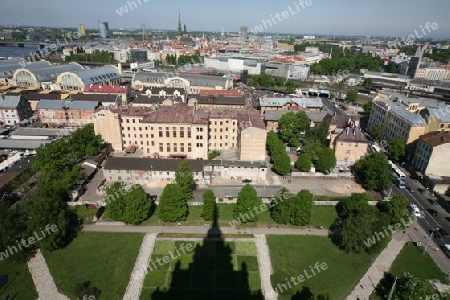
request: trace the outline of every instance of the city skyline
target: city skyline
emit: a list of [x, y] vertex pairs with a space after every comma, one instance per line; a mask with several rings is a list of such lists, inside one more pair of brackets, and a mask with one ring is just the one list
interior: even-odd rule
[[[113, 0], [106, 3], [95, 3], [91, 1], [81, 0], [75, 2], [66, 0], [43, 2], [36, 2], [32, 0], [8, 0], [2, 6], [0, 17], [3, 24], [17, 25], [67, 27], [75, 27], [79, 24], [84, 24], [89, 28], [98, 28], [98, 21], [108, 21], [110, 28], [140, 28], [145, 21], [147, 30], [177, 30], [178, 13], [181, 13], [181, 22], [187, 26], [188, 31], [213, 31], [220, 32], [223, 27], [226, 32], [238, 32], [241, 25], [248, 26], [249, 35], [253, 32], [266, 33], [280, 33], [324, 35], [387, 36], [406, 37], [417, 32], [427, 38], [450, 38], [450, 22], [446, 17], [446, 12], [450, 10], [450, 3], [437, 0], [425, 1], [407, 1], [403, 0], [394, 2], [385, 0], [367, 3], [345, 0], [333, 3], [323, 0], [281, 0], [276, 3], [265, 1], [256, 4], [233, 0], [224, 3], [200, 0], [193, 4], [184, 1], [174, 0], [169, 7], [163, 3], [153, 3], [148, 0]], [[427, 23], [436, 23], [438, 28], [433, 30], [423, 31]]]

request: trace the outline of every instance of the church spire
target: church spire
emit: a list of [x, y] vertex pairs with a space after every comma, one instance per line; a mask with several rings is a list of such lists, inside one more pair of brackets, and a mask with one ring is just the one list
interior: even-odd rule
[[181, 16], [180, 12], [179, 11], [178, 26], [178, 33], [181, 34], [182, 32]]

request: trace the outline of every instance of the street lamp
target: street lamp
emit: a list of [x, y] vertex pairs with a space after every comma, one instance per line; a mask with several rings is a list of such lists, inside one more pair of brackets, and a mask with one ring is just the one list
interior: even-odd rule
[[427, 240], [426, 244], [422, 253], [423, 256], [426, 253], [427, 249], [428, 248], [432, 238], [435, 231], [439, 230], [439, 228], [435, 228], [435, 230], [434, 228], [430, 234], [429, 238]]

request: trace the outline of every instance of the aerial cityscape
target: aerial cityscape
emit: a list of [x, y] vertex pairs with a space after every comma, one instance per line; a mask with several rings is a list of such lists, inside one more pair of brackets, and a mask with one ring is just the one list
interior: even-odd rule
[[450, 1], [360, 1], [290, 0], [250, 2], [172, 1], [168, 3], [145, 0], [80, 1], [5, 0], [0, 11], [0, 299], [11, 300], [137, 300], [141, 299], [270, 300], [313, 300], [450, 299], [450, 18]]

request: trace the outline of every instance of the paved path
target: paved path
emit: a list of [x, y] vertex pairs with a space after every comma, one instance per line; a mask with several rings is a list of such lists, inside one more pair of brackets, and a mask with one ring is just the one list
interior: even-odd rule
[[104, 223], [98, 223], [95, 225], [87, 225], [83, 227], [83, 231], [96, 232], [127, 232], [150, 233], [168, 233], [191, 234], [208, 234], [208, 232], [214, 234], [255, 234], [278, 235], [301, 235], [328, 236], [328, 229], [302, 228], [248, 228], [218, 227], [211, 229], [210, 227], [200, 226], [143, 226], [121, 225], [116, 224], [110, 225], [106, 222]]
[[267, 244], [266, 237], [264, 234], [255, 234], [255, 241], [257, 248], [257, 254], [259, 270], [261, 280], [261, 284], [262, 290], [265, 300], [278, 300], [277, 294], [273, 288], [271, 284], [270, 276], [273, 272], [270, 256], [269, 248]]
[[52, 277], [49, 271], [44, 258], [39, 248], [36, 252], [35, 256], [31, 258], [28, 262], [28, 267], [35, 285], [39, 297], [38, 300], [69, 300], [68, 297], [59, 293]]
[[361, 279], [351, 294], [347, 298], [347, 300], [354, 300], [358, 299], [363, 300], [368, 300], [370, 296], [378, 284], [384, 276], [384, 273], [389, 271], [393, 262], [405, 244], [408, 240], [407, 236], [401, 232], [396, 232], [386, 248], [382, 251], [375, 261]]
[[151, 234], [146, 234], [140, 248], [138, 256], [127, 287], [123, 300], [139, 300], [145, 277], [147, 273], [148, 264], [151, 258], [151, 254], [153, 250], [157, 236], [157, 234], [153, 233]]

